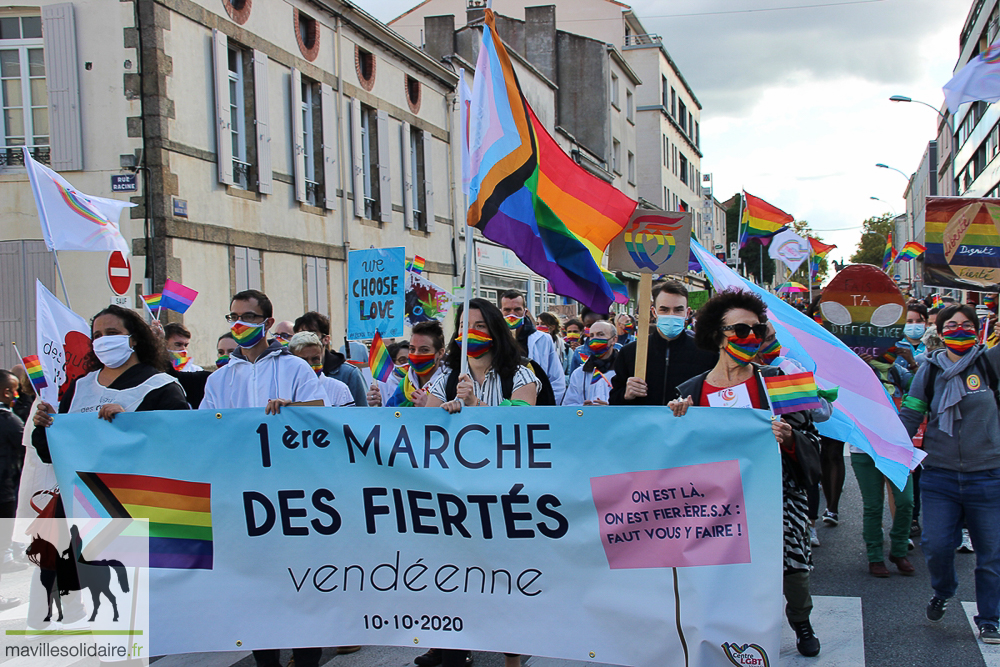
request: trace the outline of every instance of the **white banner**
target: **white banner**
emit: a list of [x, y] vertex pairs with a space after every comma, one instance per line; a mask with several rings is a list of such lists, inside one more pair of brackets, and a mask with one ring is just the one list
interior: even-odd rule
[[58, 407], [58, 398], [61, 392], [74, 379], [86, 373], [85, 363], [92, 350], [90, 328], [86, 321], [59, 301], [40, 281], [36, 281], [36, 330], [37, 354], [41, 363], [47, 385], [39, 393], [42, 399], [54, 407]]
[[790, 229], [786, 229], [773, 237], [769, 246], [769, 255], [772, 259], [782, 261], [793, 274], [801, 264], [809, 258], [811, 247], [807, 239], [800, 236]]

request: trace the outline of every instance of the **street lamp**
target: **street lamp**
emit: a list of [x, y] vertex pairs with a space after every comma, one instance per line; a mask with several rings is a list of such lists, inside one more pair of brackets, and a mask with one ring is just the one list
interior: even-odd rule
[[951, 156], [950, 165], [950, 177], [949, 192], [951, 187], [955, 187], [955, 196], [959, 195], [955, 181], [955, 161], [957, 149], [955, 137], [955, 131], [951, 117], [942, 113], [940, 109], [928, 103], [905, 96], [899, 95], [892, 95], [889, 100], [895, 102], [904, 102], [908, 103], [913, 102], [929, 107], [944, 120], [949, 131], [949, 143]]
[[889, 206], [893, 213], [894, 219], [896, 216], [896, 214], [893, 206], [884, 200], [882, 200], [879, 198], [871, 195], [870, 199], [873, 200], [879, 201]]
[[874, 165], [878, 168], [889, 169], [895, 171], [899, 173], [909, 182], [911, 177], [906, 174], [901, 170], [882, 163], [877, 163]]

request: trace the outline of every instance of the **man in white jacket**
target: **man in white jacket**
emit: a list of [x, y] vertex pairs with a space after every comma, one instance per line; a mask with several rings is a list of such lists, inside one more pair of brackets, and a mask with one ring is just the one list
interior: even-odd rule
[[247, 290], [234, 295], [230, 311], [226, 318], [239, 347], [231, 356], [229, 362], [211, 375], [207, 380], [204, 398], [199, 407], [205, 409], [265, 407], [266, 414], [277, 414], [284, 405], [323, 406], [324, 392], [312, 369], [305, 361], [291, 354], [278, 342], [267, 343], [267, 332], [274, 324], [271, 302], [264, 293], [254, 290]]
[[537, 330], [534, 325], [526, 316], [526, 303], [524, 295], [516, 290], [508, 290], [501, 297], [499, 306], [521, 349], [521, 353], [540, 365], [548, 377], [554, 394], [556, 406], [561, 404], [566, 387], [566, 380], [560, 360], [551, 337], [546, 333]]

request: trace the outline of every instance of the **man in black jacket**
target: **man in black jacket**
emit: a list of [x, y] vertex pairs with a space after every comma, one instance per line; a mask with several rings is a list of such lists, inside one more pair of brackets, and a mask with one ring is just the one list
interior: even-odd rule
[[[18, 394], [19, 379], [11, 372], [0, 369], [0, 555], [10, 546], [14, 525], [18, 483], [25, 451], [22, 444], [23, 422], [12, 412], [11, 408]], [[20, 599], [0, 596], [0, 611], [20, 604]]]
[[635, 362], [637, 342], [632, 342], [620, 351], [616, 360], [609, 401], [613, 405], [665, 405], [676, 396], [676, 389], [681, 383], [714, 367], [717, 360], [717, 354], [706, 352], [696, 346], [693, 337], [685, 328], [689, 313], [687, 287], [675, 280], [668, 280], [654, 286], [652, 294], [653, 314], [656, 319], [656, 330], [649, 335], [645, 381], [635, 377]]

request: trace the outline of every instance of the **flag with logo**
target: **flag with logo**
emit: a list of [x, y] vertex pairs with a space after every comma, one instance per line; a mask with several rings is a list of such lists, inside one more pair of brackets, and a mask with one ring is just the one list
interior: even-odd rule
[[977, 56], [972, 59], [942, 87], [948, 108], [953, 115], [957, 114], [960, 106], [966, 102], [980, 101], [995, 102], [1000, 101], [1000, 39]]
[[45, 241], [49, 250], [106, 251], [118, 250], [127, 255], [130, 251], [129, 244], [120, 232], [118, 221], [122, 210], [136, 205], [128, 202], [87, 195], [78, 190], [56, 172], [34, 160], [25, 147], [24, 161], [34, 196]]
[[59, 301], [40, 281], [36, 281], [37, 355], [45, 378], [52, 381], [38, 392], [42, 399], [54, 407], [58, 405], [59, 399], [72, 381], [87, 372], [88, 358], [92, 352], [90, 330], [86, 321]]

